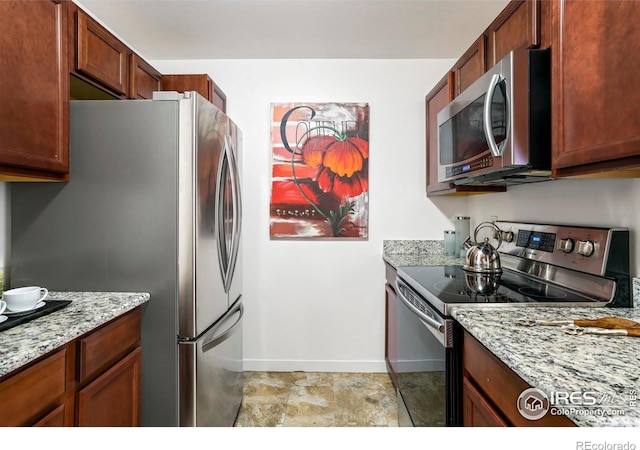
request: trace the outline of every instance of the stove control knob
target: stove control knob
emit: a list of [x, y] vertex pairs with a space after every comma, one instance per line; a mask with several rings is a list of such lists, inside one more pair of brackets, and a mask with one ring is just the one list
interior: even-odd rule
[[566, 253], [570, 253], [573, 251], [574, 247], [574, 243], [573, 239], [567, 238], [560, 240], [559, 248], [562, 252]]
[[513, 231], [503, 231], [501, 236], [503, 241], [510, 243], [513, 242], [515, 236]]
[[577, 253], [586, 257], [590, 256], [594, 253], [595, 247], [593, 242], [589, 240], [580, 240], [578, 243]]

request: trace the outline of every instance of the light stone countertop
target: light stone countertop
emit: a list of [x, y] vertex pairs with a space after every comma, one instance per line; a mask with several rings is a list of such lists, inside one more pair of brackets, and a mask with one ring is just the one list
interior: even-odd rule
[[78, 337], [123, 314], [148, 301], [151, 296], [147, 293], [95, 292], [50, 292], [48, 298], [52, 300], [72, 300], [70, 304], [59, 310], [26, 323], [0, 332], [0, 376], [5, 375], [73, 340]]
[[582, 406], [565, 415], [579, 426], [640, 426], [640, 399], [636, 399], [640, 390], [640, 338], [627, 336], [569, 335], [557, 326], [539, 326], [529, 327], [516, 324], [516, 319], [523, 318], [550, 320], [593, 319], [609, 316], [620, 317], [640, 322], [640, 310], [636, 308], [595, 308], [581, 307], [569, 308], [547, 307], [501, 307], [480, 309], [462, 306], [454, 308], [452, 314], [456, 320], [488, 349], [531, 386], [542, 390], [549, 396], [553, 392], [595, 392], [598, 404], [594, 407]]
[[383, 243], [383, 260], [396, 269], [401, 266], [419, 266], [442, 265], [457, 265], [464, 264], [464, 258], [459, 258], [443, 255], [443, 241], [432, 241], [426, 240], [422, 241], [416, 240], [385, 240]]

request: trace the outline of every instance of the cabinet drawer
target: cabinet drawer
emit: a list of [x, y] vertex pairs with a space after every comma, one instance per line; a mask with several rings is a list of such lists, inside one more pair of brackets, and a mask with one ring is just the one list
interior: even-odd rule
[[133, 349], [138, 346], [140, 341], [141, 319], [140, 307], [132, 311], [84, 337], [78, 340], [79, 365], [78, 372], [78, 381], [81, 383], [97, 375]]
[[20, 426], [29, 425], [34, 418], [42, 415], [43, 411], [55, 404], [58, 399], [65, 393], [65, 372], [67, 352], [65, 348], [15, 375], [0, 383], [0, 397], [1, 401], [0, 416], [0, 426]]
[[516, 426], [576, 426], [572, 421], [562, 416], [553, 416], [549, 414], [542, 418], [534, 421], [524, 418], [517, 409], [517, 400], [522, 392], [530, 387], [528, 384], [473, 337], [465, 331], [463, 342], [463, 359], [464, 375], [472, 380], [486, 399], [511, 423]]
[[77, 70], [104, 84], [120, 94], [126, 94], [128, 82], [128, 59], [129, 49], [98, 23], [82, 11], [78, 9], [77, 16]]

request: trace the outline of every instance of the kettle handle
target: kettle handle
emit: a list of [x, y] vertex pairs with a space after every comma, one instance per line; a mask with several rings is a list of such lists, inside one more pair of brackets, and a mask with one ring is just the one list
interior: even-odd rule
[[494, 222], [490, 222], [486, 221], [488, 222], [482, 222], [478, 224], [474, 231], [474, 240], [477, 244], [478, 243], [477, 234], [480, 229], [485, 228], [493, 228], [498, 232], [494, 234], [494, 238], [496, 234], [497, 234], [498, 242], [498, 246], [494, 248], [498, 249], [501, 245], [503, 241], [502, 240], [502, 231]]

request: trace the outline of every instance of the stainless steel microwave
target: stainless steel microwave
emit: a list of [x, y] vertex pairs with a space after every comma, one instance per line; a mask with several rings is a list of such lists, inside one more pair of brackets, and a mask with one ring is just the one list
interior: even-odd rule
[[511, 52], [459, 95], [437, 114], [438, 132], [438, 181], [459, 184], [471, 184], [508, 185], [547, 180], [551, 174], [550, 49], [525, 49]]

